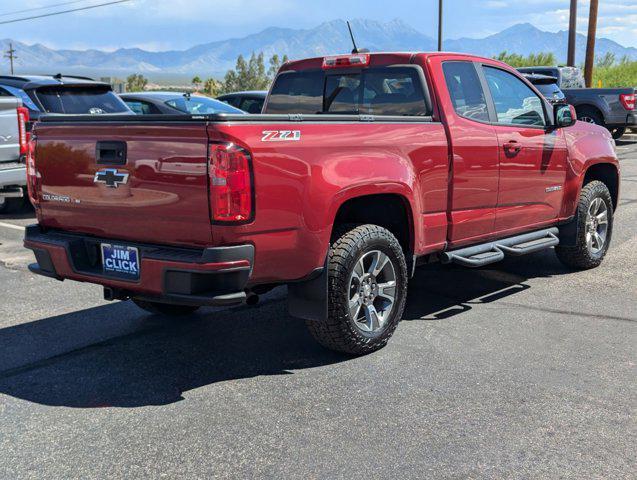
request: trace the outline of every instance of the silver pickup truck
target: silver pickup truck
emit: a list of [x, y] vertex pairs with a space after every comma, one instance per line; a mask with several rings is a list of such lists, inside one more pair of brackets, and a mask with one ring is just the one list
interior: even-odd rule
[[22, 159], [26, 151], [26, 124], [28, 120], [28, 110], [22, 106], [22, 101], [18, 98], [8, 95], [0, 97], [0, 213], [20, 207], [25, 203], [26, 167]]
[[628, 127], [637, 128], [637, 112], [635, 108], [635, 88], [631, 87], [617, 88], [585, 88], [583, 76], [580, 69], [576, 67], [566, 67], [536, 66], [518, 68], [519, 71], [525, 74], [536, 74], [545, 75], [556, 78], [558, 86], [564, 94], [567, 102], [575, 107], [578, 120], [596, 124], [606, 127], [615, 139], [619, 139]]

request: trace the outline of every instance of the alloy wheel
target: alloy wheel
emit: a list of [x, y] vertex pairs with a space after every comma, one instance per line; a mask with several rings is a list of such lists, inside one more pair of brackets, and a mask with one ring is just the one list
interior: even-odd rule
[[598, 254], [605, 247], [608, 231], [608, 208], [605, 202], [602, 198], [597, 197], [592, 200], [587, 213], [586, 224], [586, 241], [587, 247], [592, 254]]
[[396, 300], [396, 272], [391, 258], [380, 250], [373, 250], [363, 254], [357, 261], [350, 277], [349, 288], [349, 307], [350, 317], [356, 327], [364, 333], [374, 333], [383, 329], [392, 313]]

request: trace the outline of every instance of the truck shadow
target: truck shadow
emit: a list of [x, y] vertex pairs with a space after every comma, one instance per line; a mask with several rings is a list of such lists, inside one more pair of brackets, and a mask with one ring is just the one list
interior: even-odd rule
[[489, 266], [477, 269], [469, 269], [453, 265], [444, 265], [436, 264], [420, 267], [410, 283], [408, 299], [403, 320], [443, 320], [471, 310], [473, 305], [494, 302], [531, 288], [525, 282], [531, 278], [548, 277], [566, 273], [570, 271], [560, 264], [552, 250], [546, 250], [535, 254], [517, 258], [509, 258]]
[[[129, 302], [107, 305], [44, 319], [0, 330], [0, 345], [21, 345], [10, 350], [10, 357], [0, 352], [0, 393], [40, 404], [81, 408], [116, 407], [133, 407], [168, 404], [182, 400], [182, 392], [218, 382], [267, 375], [285, 375], [297, 370], [341, 362], [350, 358], [323, 349], [314, 342], [302, 322], [287, 315], [285, 302], [280, 298], [264, 302], [261, 308], [242, 307], [218, 312], [207, 310], [187, 318], [173, 319], [144, 314]], [[55, 352], [57, 339], [86, 335], [86, 322], [105, 321], [118, 315], [129, 315], [131, 324], [140, 323], [130, 333], [92, 343], [59, 353]], [[114, 330], [121, 329], [121, 323], [113, 326]], [[36, 339], [32, 348], [29, 339]]]
[[[240, 307], [222, 311], [207, 310], [185, 319], [169, 319], [159, 316], [145, 316], [129, 302], [114, 303], [6, 328], [0, 330], [0, 393], [40, 404], [78, 408], [131, 407], [168, 404], [183, 400], [183, 392], [219, 382], [268, 375], [284, 375], [299, 370], [345, 362], [351, 358], [325, 350], [313, 341], [302, 322], [288, 316], [284, 296], [280, 293], [264, 301], [258, 308]], [[564, 273], [550, 252], [498, 264], [498, 269], [469, 270], [450, 266], [433, 265], [419, 269], [411, 284], [409, 299], [403, 320], [440, 320], [469, 311], [474, 301], [493, 301], [529, 288], [524, 282], [527, 278]]]

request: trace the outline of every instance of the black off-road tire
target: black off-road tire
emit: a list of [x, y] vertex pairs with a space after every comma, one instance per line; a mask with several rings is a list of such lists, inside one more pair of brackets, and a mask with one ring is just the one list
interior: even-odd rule
[[[376, 225], [367, 224], [358, 226], [352, 225], [343, 226], [335, 232], [328, 256], [328, 318], [324, 321], [306, 321], [307, 327], [316, 340], [326, 348], [353, 355], [365, 355], [385, 346], [393, 334], [402, 317], [406, 301], [408, 278], [406, 261], [401, 245], [393, 234], [386, 229]], [[396, 277], [395, 302], [387, 320], [378, 332], [363, 332], [356, 326], [351, 318], [348, 307], [349, 301], [350, 276], [360, 257], [373, 250], [378, 250], [388, 256], [393, 264]]]
[[611, 134], [613, 139], [617, 140], [621, 138], [624, 135], [626, 131], [626, 127], [614, 127], [610, 129]]
[[[558, 259], [565, 265], [571, 268], [578, 269], [589, 269], [599, 266], [602, 262], [606, 254], [609, 247], [612, 235], [613, 225], [613, 205], [611, 195], [607, 187], [603, 182], [595, 180], [587, 184], [582, 188], [575, 218], [577, 225], [577, 236], [575, 246], [568, 246], [558, 245], [555, 249]], [[591, 252], [587, 245], [586, 234], [586, 222], [587, 214], [592, 202], [597, 198], [601, 198], [605, 203], [607, 207], [608, 223], [608, 228], [605, 241], [602, 250], [596, 253]]]
[[154, 302], [132, 298], [133, 302], [140, 308], [152, 314], [155, 314], [174, 317], [179, 316], [187, 316], [197, 311], [201, 307], [197, 306], [178, 305], [156, 302]]
[[19, 198], [5, 198], [2, 200], [0, 200], [0, 214], [15, 213], [21, 212], [26, 206], [28, 201], [25, 197]]

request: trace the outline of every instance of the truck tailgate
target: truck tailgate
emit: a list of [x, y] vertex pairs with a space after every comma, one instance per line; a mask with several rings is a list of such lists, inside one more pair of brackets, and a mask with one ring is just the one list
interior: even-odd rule
[[207, 159], [208, 141], [205, 123], [180, 124], [178, 129], [169, 123], [107, 123], [40, 123], [36, 128], [35, 164], [39, 179], [39, 221], [42, 226], [110, 238], [158, 244], [192, 245], [209, 245], [211, 241], [211, 225], [209, 213]]

